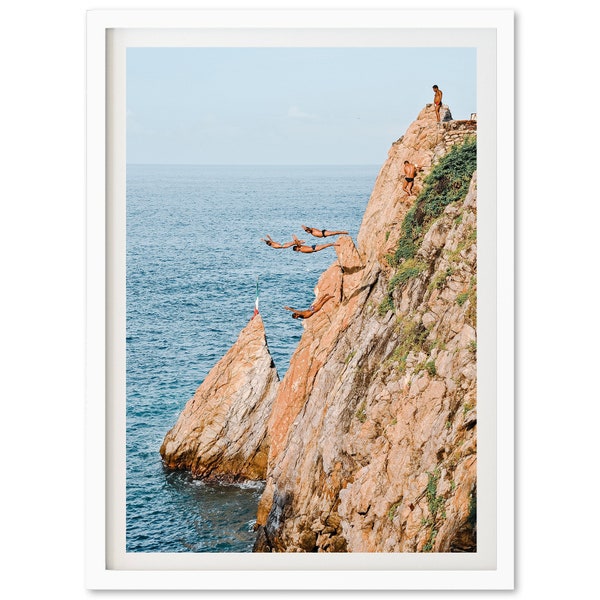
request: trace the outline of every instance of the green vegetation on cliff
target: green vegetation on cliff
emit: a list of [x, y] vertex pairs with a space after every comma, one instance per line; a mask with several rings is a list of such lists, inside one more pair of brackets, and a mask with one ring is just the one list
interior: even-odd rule
[[428, 472], [428, 480], [426, 492], [427, 501], [430, 515], [428, 519], [424, 519], [423, 524], [431, 528], [427, 542], [423, 548], [423, 552], [431, 552], [434, 546], [435, 540], [439, 532], [439, 519], [446, 519], [446, 513], [444, 507], [445, 498], [437, 495], [437, 488], [440, 477], [440, 471], [437, 467], [433, 473]]
[[[470, 182], [477, 165], [477, 152], [476, 137], [465, 138], [462, 144], [453, 146], [447, 154], [442, 157], [425, 179], [423, 189], [406, 215], [401, 226], [401, 235], [394, 254], [386, 256], [389, 264], [396, 269], [388, 285], [388, 293], [379, 307], [379, 313], [383, 315], [388, 311], [393, 309], [392, 293], [397, 285], [404, 283], [427, 269], [427, 265], [417, 260], [416, 255], [425, 235], [433, 223], [443, 212], [447, 205], [465, 198]], [[452, 273], [450, 268], [434, 281], [430, 282], [430, 287], [440, 288]], [[477, 238], [473, 237], [472, 244]]]
[[389, 261], [392, 266], [398, 266], [403, 261], [414, 257], [425, 234], [435, 219], [440, 216], [446, 206], [465, 197], [473, 174], [476, 169], [477, 154], [476, 137], [469, 137], [463, 144], [453, 146], [449, 152], [437, 163], [425, 180], [425, 185], [414, 204], [406, 215], [402, 225], [402, 233], [394, 255], [389, 257]]

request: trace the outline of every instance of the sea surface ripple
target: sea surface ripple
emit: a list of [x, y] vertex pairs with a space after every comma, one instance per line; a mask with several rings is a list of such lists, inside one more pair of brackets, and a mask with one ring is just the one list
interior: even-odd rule
[[314, 299], [314, 288], [322, 272], [336, 260], [333, 247], [311, 255], [269, 248], [261, 240], [267, 233], [279, 242], [289, 241], [293, 233], [310, 243], [323, 243], [302, 231], [301, 224], [322, 228], [347, 230], [355, 240], [377, 173], [377, 166], [223, 166], [127, 165], [127, 337], [126, 452], [127, 474], [126, 513], [126, 551], [131, 552], [249, 552], [252, 548], [257, 504], [263, 489], [261, 482], [241, 485], [210, 485], [192, 479], [189, 474], [165, 471], [158, 451], [163, 439], [211, 368], [230, 348], [253, 313], [257, 276], [260, 290], [260, 306], [270, 351], [282, 379], [303, 329], [282, 307], [308, 308]]

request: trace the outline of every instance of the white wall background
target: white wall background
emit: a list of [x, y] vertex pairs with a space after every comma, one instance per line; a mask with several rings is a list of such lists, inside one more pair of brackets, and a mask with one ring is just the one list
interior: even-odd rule
[[[0, 245], [1, 255], [0, 316], [1, 463], [2, 467], [1, 586], [8, 598], [81, 598], [93, 595], [83, 589], [84, 366], [85, 198], [84, 180], [85, 70], [85, 10], [95, 8], [335, 8], [508, 8], [516, 9], [517, 271], [517, 589], [516, 598], [591, 597], [597, 586], [594, 581], [598, 553], [597, 456], [598, 386], [595, 378], [599, 357], [597, 274], [598, 203], [597, 174], [597, 29], [591, 3], [575, 0], [559, 10], [521, 0], [508, 5], [495, 2], [431, 3], [325, 1], [204, 2], [108, 1], [31, 1], [4, 6], [0, 42]], [[172, 598], [176, 592], [139, 592], [136, 597]], [[440, 593], [404, 593], [403, 598], [430, 598]], [[310, 597], [347, 596], [346, 592], [314, 593]], [[242, 593], [207, 594], [203, 597], [237, 597]], [[127, 597], [126, 592], [114, 592], [111, 597]], [[476, 598], [489, 595], [477, 591], [469, 596]], [[367, 593], [353, 593], [350, 597], [369, 597]]]

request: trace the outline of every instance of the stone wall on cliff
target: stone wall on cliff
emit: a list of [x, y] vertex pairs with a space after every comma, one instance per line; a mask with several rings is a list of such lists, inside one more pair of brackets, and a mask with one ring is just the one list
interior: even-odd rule
[[194, 477], [224, 481], [251, 480], [265, 479], [269, 444], [267, 425], [273, 402], [279, 386], [279, 378], [267, 345], [263, 321], [260, 315], [255, 315], [241, 332], [236, 342], [211, 370], [192, 398], [187, 403], [176, 424], [166, 435], [159, 451], [167, 468], [190, 471]]
[[[268, 428], [271, 439], [266, 484], [257, 515], [258, 533], [256, 551], [385, 551], [471, 551], [475, 550], [476, 461], [476, 175], [472, 179], [467, 197], [446, 207], [422, 239], [417, 254], [419, 273], [389, 290], [394, 269], [387, 258], [400, 239], [402, 220], [415, 201], [402, 190], [404, 159], [422, 167], [414, 186], [417, 195], [433, 165], [464, 137], [475, 134], [476, 122], [447, 120], [437, 124], [430, 104], [392, 147], [379, 175], [360, 228], [357, 248], [348, 236], [341, 237], [336, 261], [320, 278], [314, 295], [331, 293], [335, 298], [303, 325], [305, 330], [274, 401]], [[386, 311], [385, 298], [393, 300]]]

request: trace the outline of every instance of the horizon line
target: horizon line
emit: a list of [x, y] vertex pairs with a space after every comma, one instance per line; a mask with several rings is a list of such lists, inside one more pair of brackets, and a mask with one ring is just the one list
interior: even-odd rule
[[254, 167], [259, 166], [315, 166], [380, 166], [381, 163], [173, 163], [151, 162], [127, 162], [125, 166], [207, 166], [216, 167], [221, 166], [225, 167], [240, 166], [250, 166]]

